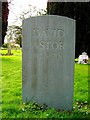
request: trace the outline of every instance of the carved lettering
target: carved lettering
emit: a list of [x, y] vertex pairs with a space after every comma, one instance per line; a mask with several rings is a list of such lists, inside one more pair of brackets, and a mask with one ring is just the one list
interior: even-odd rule
[[52, 28], [47, 28], [43, 30], [42, 28], [42, 30], [38, 28], [34, 29], [36, 28], [33, 28], [33, 33], [32, 31], [33, 35], [33, 41], [32, 39], [33, 43], [33, 46], [31, 47], [34, 47], [42, 49], [47, 49], [45, 50], [51, 49], [55, 49], [53, 50], [61, 49], [59, 50], [63, 49], [64, 39], [64, 30], [60, 29], [56, 28], [58, 29]]
[[64, 35], [64, 30], [60, 29], [51, 29], [49, 28], [41, 31], [41, 30], [37, 28], [36, 30], [34, 27], [33, 32], [33, 36], [37, 36], [38, 37], [43, 36], [44, 38], [44, 36], [48, 37], [49, 36], [58, 37], [62, 38]]
[[45, 48], [45, 45], [43, 41], [41, 42], [40, 43], [41, 48]]
[[46, 41], [39, 41], [38, 39], [37, 43], [35, 40], [33, 43], [33, 47], [45, 49], [56, 49], [54, 50], [59, 49], [63, 49], [63, 41], [50, 41], [52, 42]]

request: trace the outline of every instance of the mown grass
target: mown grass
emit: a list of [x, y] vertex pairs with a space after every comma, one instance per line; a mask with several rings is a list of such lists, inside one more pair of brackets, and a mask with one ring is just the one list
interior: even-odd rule
[[[2, 118], [88, 118], [89, 116], [90, 111], [88, 108], [88, 71], [88, 65], [85, 65], [75, 64], [74, 90], [74, 91], [73, 110], [71, 112], [67, 111], [63, 111], [52, 109], [54, 108], [46, 109], [45, 109], [41, 106], [36, 103], [23, 103], [22, 98], [22, 61], [21, 50], [14, 51], [13, 49], [13, 53], [15, 53], [11, 56], [1, 56], [0, 58], [2, 58]], [[7, 51], [3, 51], [4, 54]], [[1, 50], [0, 52], [2, 52]], [[0, 83], [1, 85], [1, 81]]]
[[[12, 48], [11, 53], [16, 56], [22, 55], [22, 51], [21, 53], [22, 49], [13, 49]], [[0, 49], [0, 54], [5, 55], [8, 53], [7, 49], [2, 49], [1, 51]]]

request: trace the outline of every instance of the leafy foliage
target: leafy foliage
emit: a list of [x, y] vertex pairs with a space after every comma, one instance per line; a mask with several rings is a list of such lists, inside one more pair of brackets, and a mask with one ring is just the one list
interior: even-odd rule
[[6, 44], [5, 42], [2, 46], [3, 48], [7, 48], [8, 46], [7, 42]]
[[13, 25], [14, 26], [9, 26], [7, 32], [6, 38], [8, 42], [10, 42], [14, 44], [20, 44], [18, 45], [22, 46], [22, 27]]

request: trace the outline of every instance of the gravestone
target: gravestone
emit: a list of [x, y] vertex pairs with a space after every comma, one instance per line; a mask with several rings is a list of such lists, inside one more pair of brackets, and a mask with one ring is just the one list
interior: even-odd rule
[[88, 56], [86, 52], [83, 52], [80, 56], [79, 54], [78, 63], [81, 64], [88, 64], [89, 57]]
[[47, 105], [48, 107], [52, 107], [57, 109], [66, 110], [72, 110], [73, 95], [74, 83], [74, 57], [75, 51], [74, 53], [75, 45], [75, 20], [66, 17], [50, 15], [46, 15], [48, 16], [44, 16], [32, 17], [27, 19], [23, 21], [23, 44], [22, 73], [22, 93], [23, 101], [25, 102], [29, 101], [36, 102], [42, 105]]

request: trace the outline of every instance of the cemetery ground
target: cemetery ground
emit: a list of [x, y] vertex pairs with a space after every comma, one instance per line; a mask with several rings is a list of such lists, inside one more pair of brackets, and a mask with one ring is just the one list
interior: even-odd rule
[[[90, 66], [90, 65], [83, 65], [75, 63], [75, 67], [74, 82], [74, 96], [73, 105], [73, 109], [70, 113], [70, 111], [64, 111], [56, 110], [53, 108], [48, 108], [50, 109], [44, 108], [36, 103], [31, 102], [29, 103], [23, 103], [22, 98], [22, 55], [21, 50], [13, 50], [13, 55], [9, 56], [0, 56], [0, 59], [2, 59], [2, 81], [0, 81], [0, 84], [2, 84], [2, 118], [89, 118], [90, 111], [88, 105], [88, 83], [89, 85], [88, 79], [89, 81], [88, 72], [88, 66]], [[7, 52], [6, 50], [0, 50], [0, 53], [4, 53], [3, 54]]]

